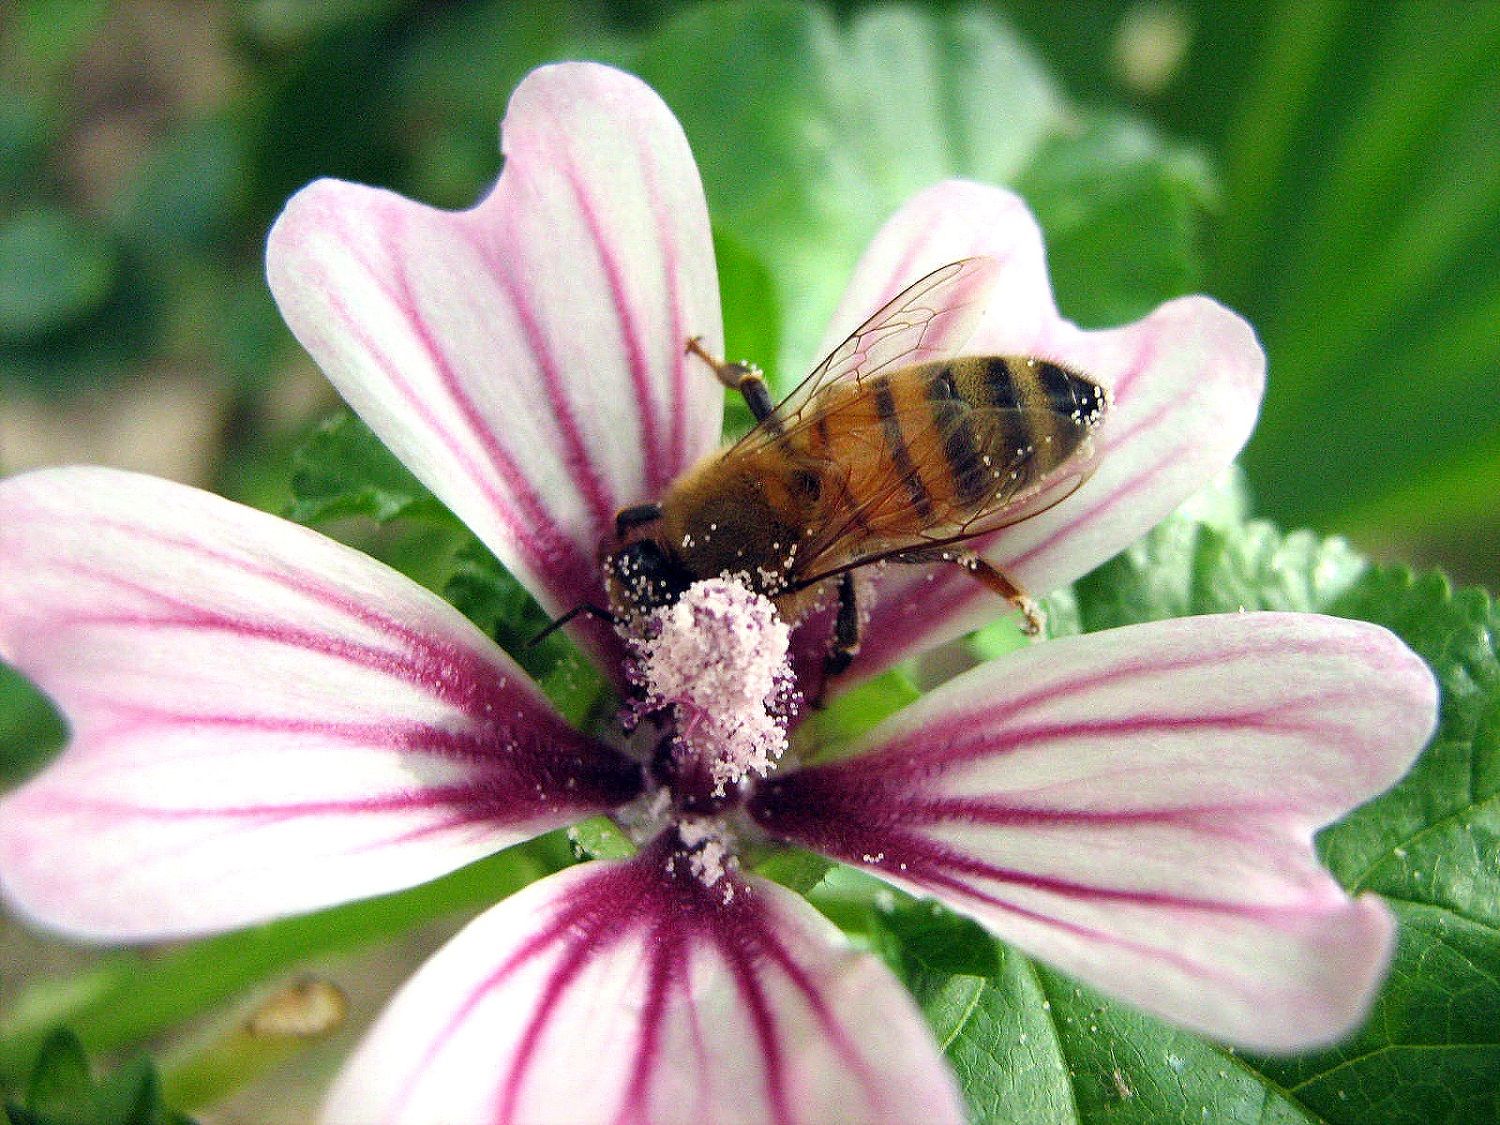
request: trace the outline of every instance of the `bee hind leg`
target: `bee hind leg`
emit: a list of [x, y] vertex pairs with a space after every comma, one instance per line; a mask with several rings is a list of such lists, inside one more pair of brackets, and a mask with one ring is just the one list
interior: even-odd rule
[[984, 586], [1008, 601], [1021, 615], [1021, 629], [1027, 635], [1033, 637], [1040, 636], [1045, 628], [1045, 616], [1037, 601], [1000, 570], [972, 550], [948, 548], [906, 551], [894, 557], [895, 561], [906, 563], [950, 562], [961, 567]]
[[971, 550], [965, 550], [956, 553], [952, 560], [967, 571], [978, 581], [1012, 604], [1020, 614], [1022, 632], [1031, 637], [1040, 636], [1045, 629], [1045, 616], [1039, 604], [1027, 593], [1000, 570]]
[[700, 358], [710, 366], [721, 383], [741, 394], [757, 423], [765, 422], [774, 411], [774, 406], [763, 374], [758, 367], [747, 362], [730, 363], [712, 355], [702, 346], [702, 337], [693, 337], [687, 341], [686, 352]]

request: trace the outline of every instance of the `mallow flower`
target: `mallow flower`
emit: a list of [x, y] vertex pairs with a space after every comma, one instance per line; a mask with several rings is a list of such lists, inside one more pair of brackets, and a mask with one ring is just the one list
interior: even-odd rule
[[[1381, 628], [1319, 616], [1265, 613], [1182, 619], [1039, 643], [945, 682], [831, 761], [797, 760], [798, 655], [827, 644], [827, 620], [785, 623], [734, 579], [700, 582], [631, 646], [587, 616], [568, 628], [647, 717], [582, 731], [565, 722], [517, 664], [455, 610], [399, 574], [310, 530], [177, 484], [102, 468], [39, 471], [0, 482], [0, 652], [59, 703], [73, 730], [64, 754], [0, 805], [0, 881], [9, 904], [39, 924], [86, 940], [151, 941], [211, 933], [411, 886], [573, 820], [613, 812], [642, 840], [633, 859], [582, 863], [534, 883], [474, 920], [402, 989], [338, 1080], [325, 1109], [328, 1122], [961, 1121], [964, 1106], [935, 1041], [897, 978], [797, 895], [739, 865], [743, 843], [791, 842], [948, 904], [1026, 952], [1149, 1012], [1233, 1044], [1275, 1052], [1330, 1042], [1359, 1022], [1386, 968], [1394, 920], [1376, 898], [1349, 899], [1314, 857], [1313, 832], [1399, 779], [1433, 729], [1436, 687], [1423, 664]], [[269, 283], [290, 326], [358, 413], [553, 613], [604, 599], [598, 553], [619, 507], [650, 500], [718, 442], [723, 391], [684, 343], [723, 350], [707, 205], [684, 136], [666, 107], [637, 79], [596, 64], [538, 69], [516, 91], [503, 126], [504, 172], [475, 209], [448, 214], [369, 187], [320, 180], [294, 197], [269, 237]], [[1209, 299], [1186, 297], [1121, 330], [1080, 332], [1052, 306], [1037, 227], [1017, 198], [993, 187], [950, 181], [924, 191], [887, 222], [862, 260], [827, 335], [829, 348], [911, 279], [970, 254], [994, 259], [993, 285], [970, 339], [935, 339], [935, 349], [1044, 355], [1086, 372], [1113, 392], [1092, 476], [1062, 503], [981, 543], [987, 556], [1036, 594], [1069, 582], [1125, 546], [1226, 465], [1247, 438], [1261, 395], [1264, 360], [1248, 326]], [[870, 577], [865, 644], [847, 679], [869, 674], [1000, 614], [1006, 606], [955, 568], [894, 567]], [[700, 756], [697, 777], [652, 768], [649, 741], [660, 731]]]

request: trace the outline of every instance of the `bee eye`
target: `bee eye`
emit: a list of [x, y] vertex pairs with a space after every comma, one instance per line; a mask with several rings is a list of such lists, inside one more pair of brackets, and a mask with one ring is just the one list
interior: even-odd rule
[[616, 578], [630, 594], [632, 602], [641, 609], [648, 610], [669, 604], [684, 592], [691, 583], [680, 567], [658, 543], [648, 539], [631, 544], [613, 557], [610, 563]]

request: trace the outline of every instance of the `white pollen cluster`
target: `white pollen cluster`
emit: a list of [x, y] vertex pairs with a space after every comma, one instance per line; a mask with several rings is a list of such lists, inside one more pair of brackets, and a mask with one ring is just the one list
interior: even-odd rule
[[[685, 818], [678, 825], [679, 838], [689, 850], [688, 857], [693, 875], [707, 887], [714, 887], [729, 872], [737, 868], [737, 861], [725, 836], [723, 827], [717, 820], [702, 818]], [[733, 894], [733, 883], [725, 885], [725, 902], [731, 901]]]
[[764, 776], [787, 748], [784, 714], [790, 697], [792, 680], [788, 654], [790, 630], [770, 601], [731, 577], [695, 582], [675, 603], [657, 612], [647, 639], [638, 642], [639, 672], [652, 707], [674, 707], [679, 747], [708, 768], [717, 795], [751, 775]]

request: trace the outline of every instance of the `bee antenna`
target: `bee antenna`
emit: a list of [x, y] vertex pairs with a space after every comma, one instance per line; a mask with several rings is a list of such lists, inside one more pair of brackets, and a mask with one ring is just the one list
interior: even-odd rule
[[609, 611], [589, 603], [581, 603], [553, 620], [539, 632], [527, 641], [527, 647], [532, 649], [557, 630], [582, 614], [587, 614], [615, 626], [621, 623], [620, 618]]

